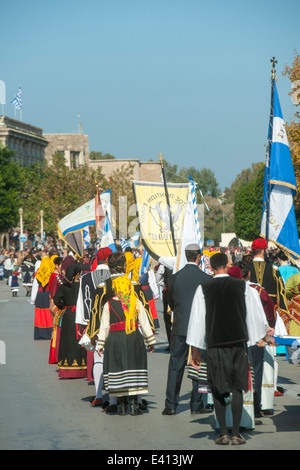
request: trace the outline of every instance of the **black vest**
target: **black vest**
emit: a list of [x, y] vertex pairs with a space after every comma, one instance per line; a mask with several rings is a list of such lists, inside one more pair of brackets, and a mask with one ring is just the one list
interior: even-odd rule
[[226, 276], [215, 278], [209, 283], [202, 286], [205, 299], [206, 309], [206, 338], [207, 348], [238, 343], [241, 342], [247, 342], [248, 336], [246, 321], [246, 312], [245, 291], [246, 285], [244, 281], [231, 277]]

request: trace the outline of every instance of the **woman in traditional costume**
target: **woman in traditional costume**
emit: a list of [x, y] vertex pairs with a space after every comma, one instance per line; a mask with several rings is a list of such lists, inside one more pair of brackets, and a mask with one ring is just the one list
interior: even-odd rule
[[49, 288], [49, 292], [50, 312], [52, 316], [53, 322], [53, 331], [50, 345], [49, 360], [49, 364], [54, 364], [58, 362], [58, 349], [56, 346], [58, 345], [57, 338], [57, 330], [61, 315], [64, 311], [59, 309], [54, 303], [53, 299], [59, 285], [63, 284], [63, 277], [61, 273], [61, 269], [63, 258], [61, 257], [56, 257], [54, 260], [55, 269], [54, 270], [50, 277], [48, 286]]
[[130, 415], [138, 415], [142, 413], [138, 403], [138, 395], [148, 393], [148, 379], [146, 343], [151, 353], [154, 349], [155, 338], [148, 317], [147, 313], [137, 295], [132, 282], [125, 274], [126, 259], [122, 254], [114, 253], [109, 258], [109, 264], [112, 274], [111, 278], [113, 295], [104, 305], [99, 329], [97, 347], [99, 355], [105, 350], [103, 363], [104, 385], [110, 396], [117, 396], [119, 400], [119, 415], [127, 415], [127, 405], [129, 399]]
[[35, 263], [36, 261], [33, 255], [29, 253], [29, 255], [25, 257], [21, 265], [22, 275], [22, 283], [26, 290], [26, 297], [31, 295], [31, 289], [32, 289], [34, 273], [35, 269]]
[[59, 286], [53, 300], [55, 305], [61, 310], [65, 309], [62, 317], [58, 356], [58, 362], [59, 378], [85, 378], [87, 375], [86, 354], [86, 350], [78, 344], [78, 334], [75, 321], [76, 315], [76, 306], [79, 289], [79, 280], [81, 272], [81, 266], [76, 263], [69, 265], [66, 271], [64, 283]]
[[51, 339], [52, 335], [53, 328], [53, 324], [52, 317], [50, 311], [49, 288], [49, 280], [51, 275], [54, 270], [55, 266], [53, 262], [54, 258], [58, 255], [54, 255], [50, 257], [46, 255], [42, 260], [35, 277], [38, 285], [38, 289], [35, 300], [35, 309], [34, 332], [34, 340], [45, 339]]

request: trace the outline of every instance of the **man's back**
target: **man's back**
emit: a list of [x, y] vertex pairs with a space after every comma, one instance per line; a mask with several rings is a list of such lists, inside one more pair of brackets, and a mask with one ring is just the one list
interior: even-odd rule
[[211, 281], [213, 279], [208, 275], [200, 270], [198, 266], [194, 263], [188, 263], [179, 271], [171, 276], [168, 281], [169, 293], [169, 304], [174, 314], [172, 332], [172, 334], [182, 335], [186, 336], [191, 307], [195, 292], [197, 288], [200, 284], [204, 284]]

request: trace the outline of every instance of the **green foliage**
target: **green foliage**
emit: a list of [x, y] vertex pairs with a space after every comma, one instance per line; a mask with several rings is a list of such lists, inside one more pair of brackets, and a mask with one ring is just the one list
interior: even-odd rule
[[189, 181], [189, 176], [191, 176], [198, 185], [203, 195], [208, 195], [212, 197], [217, 197], [221, 195], [221, 191], [212, 170], [205, 168], [199, 170], [194, 167], [183, 167], [179, 169], [177, 164], [172, 165], [164, 160], [164, 165], [167, 181], [170, 182], [180, 183]]
[[0, 232], [7, 231], [18, 224], [19, 217], [18, 210], [22, 205], [20, 192], [23, 185], [23, 169], [18, 163], [14, 161], [15, 153], [0, 143], [0, 198], [1, 202], [0, 207]]
[[248, 241], [252, 240], [260, 236], [260, 230], [262, 214], [263, 195], [264, 185], [264, 175], [265, 169], [263, 164], [259, 164], [256, 178], [242, 185], [236, 192], [234, 210], [234, 220], [235, 232], [237, 237]]
[[90, 160], [98, 160], [111, 159], [115, 159], [115, 157], [109, 153], [103, 154], [103, 152], [93, 151], [91, 151], [89, 155]]

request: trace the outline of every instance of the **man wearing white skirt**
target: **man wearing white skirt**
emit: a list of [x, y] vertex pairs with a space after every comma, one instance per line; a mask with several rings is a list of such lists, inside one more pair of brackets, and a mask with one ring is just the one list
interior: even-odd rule
[[[266, 327], [264, 319], [260, 312], [250, 303], [253, 298], [249, 293], [250, 287], [244, 281], [228, 276], [228, 257], [221, 252], [211, 256], [211, 266], [214, 272], [214, 278], [207, 284], [197, 288], [193, 301], [187, 335], [187, 343], [192, 346], [192, 364], [196, 367], [200, 367], [201, 361], [200, 349], [207, 349], [207, 376], [213, 396], [216, 415], [220, 426], [220, 433], [215, 444], [225, 445], [229, 444], [240, 445], [246, 442], [239, 432], [243, 406], [243, 391], [248, 391], [249, 369], [249, 361], [247, 353], [247, 345], [258, 344], [265, 345]], [[232, 393], [232, 437], [230, 441], [226, 420], [226, 404], [225, 399]]]

